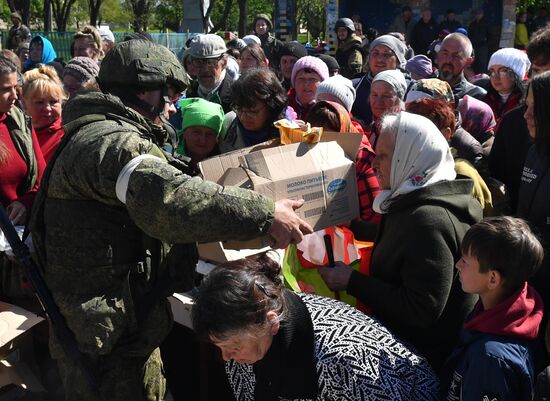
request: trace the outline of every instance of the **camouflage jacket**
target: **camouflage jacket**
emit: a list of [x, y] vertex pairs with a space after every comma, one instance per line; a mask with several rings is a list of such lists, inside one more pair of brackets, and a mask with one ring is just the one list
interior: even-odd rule
[[[77, 96], [66, 104], [63, 113], [65, 136], [45, 174], [36, 202], [31, 224], [31, 229], [39, 257], [45, 270], [45, 279], [63, 315], [75, 335], [81, 351], [92, 355], [119, 352], [146, 355], [159, 345], [171, 327], [171, 315], [165, 297], [171, 278], [163, 273], [174, 268], [193, 271], [197, 260], [195, 243], [231, 239], [249, 239], [267, 233], [274, 211], [274, 202], [254, 192], [232, 187], [224, 187], [187, 175], [171, 164], [158, 147], [165, 139], [165, 132], [122, 104], [119, 98], [96, 92]], [[142, 154], [157, 155], [141, 161], [129, 177], [124, 203], [117, 197], [116, 186], [119, 175], [128, 162]], [[57, 358], [59, 350], [53, 339], [52, 354]]]
[[338, 48], [336, 52], [335, 57], [340, 67], [340, 72], [345, 78], [352, 79], [361, 73], [363, 64], [363, 51], [361, 38], [354, 34], [345, 41], [338, 44]]

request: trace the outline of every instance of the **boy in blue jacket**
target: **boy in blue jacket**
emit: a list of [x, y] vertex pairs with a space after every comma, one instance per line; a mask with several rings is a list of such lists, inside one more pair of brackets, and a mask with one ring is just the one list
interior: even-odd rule
[[541, 264], [543, 257], [543, 248], [524, 220], [504, 216], [485, 219], [470, 228], [462, 242], [462, 258], [456, 263], [463, 291], [479, 295], [479, 300], [461, 332], [459, 343], [445, 364], [441, 380], [442, 399], [448, 401], [476, 401], [531, 400], [536, 376], [535, 353], [539, 351], [537, 336], [543, 313], [543, 304], [539, 295], [527, 282]]

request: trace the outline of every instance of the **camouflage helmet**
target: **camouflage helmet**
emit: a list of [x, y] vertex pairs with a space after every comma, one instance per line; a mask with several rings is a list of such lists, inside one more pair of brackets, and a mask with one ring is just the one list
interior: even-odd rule
[[340, 28], [342, 27], [346, 28], [352, 32], [355, 32], [356, 30], [354, 22], [349, 18], [341, 18], [336, 21], [334, 30], [337, 31], [339, 27]]
[[185, 88], [186, 80], [184, 71], [176, 56], [166, 47], [148, 41], [135, 39], [117, 44], [106, 56], [101, 63], [98, 77], [99, 85], [103, 91], [116, 94], [130, 90], [131, 92], [157, 89], [161, 88], [167, 83], [179, 88]]

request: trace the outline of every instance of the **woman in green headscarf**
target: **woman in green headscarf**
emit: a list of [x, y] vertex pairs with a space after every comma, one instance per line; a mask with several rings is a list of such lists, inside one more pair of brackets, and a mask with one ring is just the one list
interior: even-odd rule
[[176, 150], [177, 154], [191, 158], [190, 167], [193, 171], [197, 170], [197, 164], [201, 161], [209, 157], [219, 154], [219, 149], [217, 143], [222, 127], [224, 116], [222, 107], [218, 104], [207, 101], [201, 98], [188, 98], [179, 101], [182, 117], [182, 128], [178, 132], [178, 144]]

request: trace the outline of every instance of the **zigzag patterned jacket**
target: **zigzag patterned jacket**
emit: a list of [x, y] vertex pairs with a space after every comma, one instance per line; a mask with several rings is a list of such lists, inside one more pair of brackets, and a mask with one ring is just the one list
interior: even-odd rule
[[232, 361], [226, 362], [226, 371], [237, 401], [306, 400], [331, 401], [356, 400], [438, 400], [438, 380], [427, 361], [410, 350], [377, 321], [348, 305], [332, 299], [309, 294], [296, 294], [286, 291], [285, 296], [289, 312], [284, 316], [282, 325], [264, 359], [253, 365], [242, 364]]

